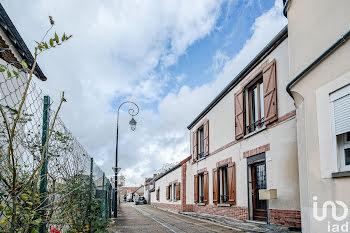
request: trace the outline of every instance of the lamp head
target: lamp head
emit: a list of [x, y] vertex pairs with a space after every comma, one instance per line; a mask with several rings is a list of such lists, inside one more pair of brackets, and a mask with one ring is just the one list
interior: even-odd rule
[[136, 129], [136, 125], [137, 123], [133, 117], [132, 117], [130, 121], [129, 120], [129, 124], [130, 126], [132, 131], [134, 131]]

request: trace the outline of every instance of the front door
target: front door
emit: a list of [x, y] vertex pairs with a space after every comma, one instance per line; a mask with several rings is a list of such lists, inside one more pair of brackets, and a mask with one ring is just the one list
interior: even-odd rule
[[253, 164], [251, 166], [252, 188], [252, 192], [253, 214], [253, 218], [254, 220], [263, 221], [267, 221], [267, 204], [266, 200], [259, 200], [259, 189], [266, 189], [266, 175], [265, 162], [261, 163]]

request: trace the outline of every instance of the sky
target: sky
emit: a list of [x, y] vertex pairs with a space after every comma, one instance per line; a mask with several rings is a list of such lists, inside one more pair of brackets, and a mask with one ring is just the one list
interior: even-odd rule
[[134, 101], [140, 108], [140, 113], [134, 118], [137, 122], [136, 131], [130, 131], [129, 123], [128, 105], [121, 107], [119, 127], [119, 166], [128, 186], [138, 186], [165, 164], [178, 162], [190, 155], [190, 137], [187, 126], [288, 22], [282, 14], [282, 0], [133, 0], [123, 1], [63, 0], [59, 1], [47, 0], [28, 1], [24, 0], [0, 0], [6, 11], [29, 48], [33, 51], [35, 40], [40, 40], [49, 26], [48, 15], [52, 16], [56, 22], [52, 32], [72, 34], [73, 38], [61, 46], [40, 55], [38, 63], [48, 79], [45, 83], [35, 79], [39, 87], [54, 100], [59, 101], [60, 92], [64, 91], [68, 102], [64, 104], [60, 113], [63, 121], [107, 175], [112, 177], [115, 160], [115, 145], [117, 110], [122, 101]]

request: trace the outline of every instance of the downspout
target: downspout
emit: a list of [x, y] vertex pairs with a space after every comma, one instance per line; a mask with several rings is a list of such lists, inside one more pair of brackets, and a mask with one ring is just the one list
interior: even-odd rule
[[286, 89], [286, 90], [290, 96], [294, 99], [290, 90], [291, 87], [296, 83], [306, 74], [310, 71], [318, 64], [324, 59], [337, 49], [339, 47], [342, 45], [349, 39], [350, 35], [350, 29], [348, 32], [344, 34], [332, 45], [317, 58], [308, 66], [293, 79], [287, 84]]
[[286, 0], [283, 7], [283, 13], [286, 18], [287, 18], [287, 13], [291, 0]]

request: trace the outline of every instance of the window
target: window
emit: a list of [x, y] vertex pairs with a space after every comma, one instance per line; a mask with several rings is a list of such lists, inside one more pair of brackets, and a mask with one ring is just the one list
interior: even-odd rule
[[219, 202], [222, 203], [227, 203], [229, 199], [228, 184], [228, 173], [227, 164], [226, 166], [220, 167], [218, 171], [219, 179], [218, 186], [219, 184], [219, 192], [220, 198]]
[[202, 174], [198, 174], [198, 203], [204, 203], [204, 173], [200, 173]]
[[156, 200], [159, 201], [160, 188], [158, 188], [156, 192]]
[[257, 129], [261, 128], [263, 126], [264, 122], [264, 106], [263, 85], [263, 80], [261, 77], [260, 79], [247, 88], [247, 92], [246, 97], [247, 98], [246, 103], [248, 104], [247, 121], [246, 132], [247, 134], [253, 132]]
[[235, 164], [234, 162], [230, 162], [227, 164], [213, 169], [213, 203], [216, 204], [226, 204], [235, 205], [236, 203], [236, 179]]
[[206, 119], [203, 124], [202, 124], [192, 132], [193, 136], [192, 145], [193, 143], [193, 149], [192, 153], [193, 157], [193, 161], [203, 158], [208, 155], [209, 155], [209, 121], [210, 120]]
[[172, 189], [172, 200], [175, 201], [176, 201], [176, 183], [174, 183]]
[[337, 145], [338, 165], [338, 170], [343, 171], [350, 171], [350, 85], [348, 85], [330, 95], [331, 103], [332, 101], [333, 111], [334, 133], [335, 133]]
[[171, 195], [172, 193], [172, 185], [169, 185], [167, 188], [167, 199], [171, 201], [172, 199]]
[[340, 164], [340, 170], [343, 171], [350, 171], [350, 132], [348, 132], [338, 136], [339, 148], [339, 152], [340, 160], [339, 158]]
[[[195, 203], [208, 204], [209, 194], [208, 196], [209, 184], [209, 175], [208, 171], [205, 171], [194, 175], [194, 201]], [[180, 193], [181, 192], [178, 192], [178, 196]]]
[[253, 78], [253, 80], [242, 86], [234, 95], [235, 117], [235, 139], [238, 140], [242, 138], [246, 135], [258, 130], [278, 120], [277, 101], [277, 93], [276, 70], [276, 61], [274, 60], [269, 63], [262, 66], [256, 70], [257, 76]]
[[203, 126], [201, 127], [197, 130], [198, 148], [198, 159], [200, 159], [204, 157], [204, 127]]

